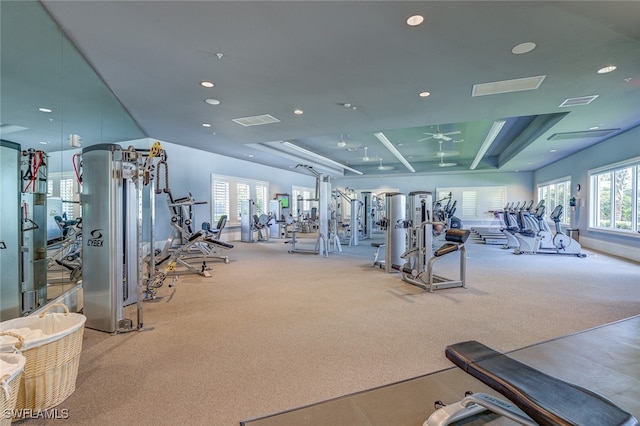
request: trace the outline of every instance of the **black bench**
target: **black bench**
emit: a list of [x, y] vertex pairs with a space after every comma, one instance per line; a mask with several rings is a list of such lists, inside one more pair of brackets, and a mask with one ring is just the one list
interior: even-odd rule
[[621, 409], [609, 400], [592, 391], [548, 375], [492, 349], [476, 341], [467, 341], [448, 346], [445, 351], [446, 357], [463, 370], [503, 395], [540, 425], [612, 426], [630, 426], [639, 424], [635, 417]]

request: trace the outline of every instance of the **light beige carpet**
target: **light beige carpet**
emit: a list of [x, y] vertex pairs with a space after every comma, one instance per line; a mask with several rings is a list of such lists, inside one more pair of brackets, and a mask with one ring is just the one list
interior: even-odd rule
[[[442, 352], [447, 344], [473, 338], [503, 352], [640, 313], [640, 267], [633, 263], [589, 252], [587, 258], [556, 256], [517, 256], [496, 246], [468, 243], [467, 263], [468, 289], [456, 288], [429, 293], [401, 281], [400, 277], [370, 266], [372, 250], [367, 241], [328, 257], [288, 253], [281, 239], [265, 243], [237, 243], [229, 253], [232, 263], [210, 262], [212, 278], [184, 275], [175, 288], [162, 287], [159, 300], [144, 303], [144, 324], [154, 330], [115, 335], [86, 330], [76, 392], [58, 407], [69, 409], [69, 420], [27, 420], [24, 424], [125, 425], [235, 425], [245, 420], [375, 387], [450, 367]], [[436, 271], [442, 275], [456, 276], [458, 267], [456, 254], [438, 261]]]

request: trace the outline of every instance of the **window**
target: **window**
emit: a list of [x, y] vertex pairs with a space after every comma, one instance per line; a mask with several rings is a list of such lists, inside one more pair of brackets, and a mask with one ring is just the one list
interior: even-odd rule
[[306, 213], [310, 213], [312, 205], [312, 199], [316, 197], [315, 190], [316, 189], [296, 186], [292, 186], [292, 206], [291, 213], [293, 217], [298, 217]]
[[213, 200], [212, 207], [212, 217], [215, 223], [219, 220], [222, 215], [226, 215], [229, 220], [230, 215], [229, 200], [230, 197], [229, 192], [229, 182], [221, 180], [214, 180], [212, 184], [212, 196]]
[[60, 179], [60, 197], [62, 201], [62, 211], [68, 220], [71, 220], [75, 218], [74, 211], [74, 179]]
[[589, 171], [591, 189], [590, 222], [590, 227], [625, 232], [640, 232], [640, 215], [639, 211], [640, 197], [640, 157], [631, 160]]
[[[464, 221], [481, 221], [493, 218], [493, 212], [503, 209], [506, 202], [506, 187], [500, 186], [491, 186], [487, 187], [473, 187], [437, 188], [434, 198], [434, 203], [439, 200], [443, 208], [449, 202], [456, 203], [454, 215]], [[449, 201], [449, 195], [451, 195], [451, 201]]]
[[538, 185], [538, 201], [544, 200], [546, 218], [548, 218], [550, 213], [560, 204], [563, 208], [562, 214], [560, 217], [560, 223], [565, 224], [569, 224], [571, 211], [570, 207], [571, 187], [571, 177], [564, 177], [559, 179], [543, 183]]
[[79, 186], [76, 178], [73, 173], [65, 172], [64, 173], [57, 172], [48, 174], [47, 181], [47, 198], [59, 198], [61, 201], [61, 211], [55, 213], [61, 216], [65, 213], [68, 220], [72, 220], [81, 216], [81, 209], [79, 191]]
[[236, 220], [239, 222], [241, 219], [241, 213], [242, 201], [251, 199], [250, 192], [250, 185], [246, 183], [242, 182], [238, 182], [236, 185], [236, 201], [237, 205], [236, 214]]
[[244, 179], [230, 176], [211, 175], [211, 190], [212, 206], [211, 214], [213, 223], [217, 222], [222, 215], [227, 215], [229, 225], [236, 226], [240, 224], [241, 217], [241, 206], [243, 200], [253, 199], [256, 205], [256, 214], [267, 213], [269, 198], [269, 189], [268, 182]]

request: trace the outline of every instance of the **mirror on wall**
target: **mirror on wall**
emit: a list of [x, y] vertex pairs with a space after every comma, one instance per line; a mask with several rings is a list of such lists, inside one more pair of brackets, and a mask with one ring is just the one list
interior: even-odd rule
[[[22, 245], [36, 245], [25, 254], [23, 249], [22, 277], [27, 283], [22, 283], [23, 290], [32, 293], [19, 303], [41, 305], [44, 299], [49, 300], [76, 286], [81, 276], [80, 234], [82, 229], [78, 224], [82, 213], [80, 195], [80, 163], [78, 155], [83, 147], [100, 143], [118, 143], [144, 138], [144, 134], [115, 97], [62, 31], [39, 1], [0, 1], [1, 80], [0, 85], [0, 136], [6, 145], [19, 144], [21, 152], [20, 188], [1, 186], [1, 198], [16, 196], [20, 198], [20, 211], [16, 226], [22, 229]], [[6, 282], [0, 278], [0, 287], [15, 286], [15, 280]], [[45, 240], [45, 252], [39, 247], [41, 238]]]

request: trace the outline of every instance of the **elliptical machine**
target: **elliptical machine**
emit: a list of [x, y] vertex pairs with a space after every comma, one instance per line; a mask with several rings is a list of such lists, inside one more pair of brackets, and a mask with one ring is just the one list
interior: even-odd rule
[[519, 247], [514, 249], [514, 254], [551, 254], [574, 255], [583, 258], [587, 256], [581, 252], [581, 246], [578, 242], [562, 232], [560, 224], [560, 218], [564, 209], [562, 205], [557, 205], [550, 215], [555, 224], [555, 234], [553, 234], [542, 226], [544, 221], [540, 215], [541, 226], [539, 231], [533, 232], [515, 234], [520, 243]]

